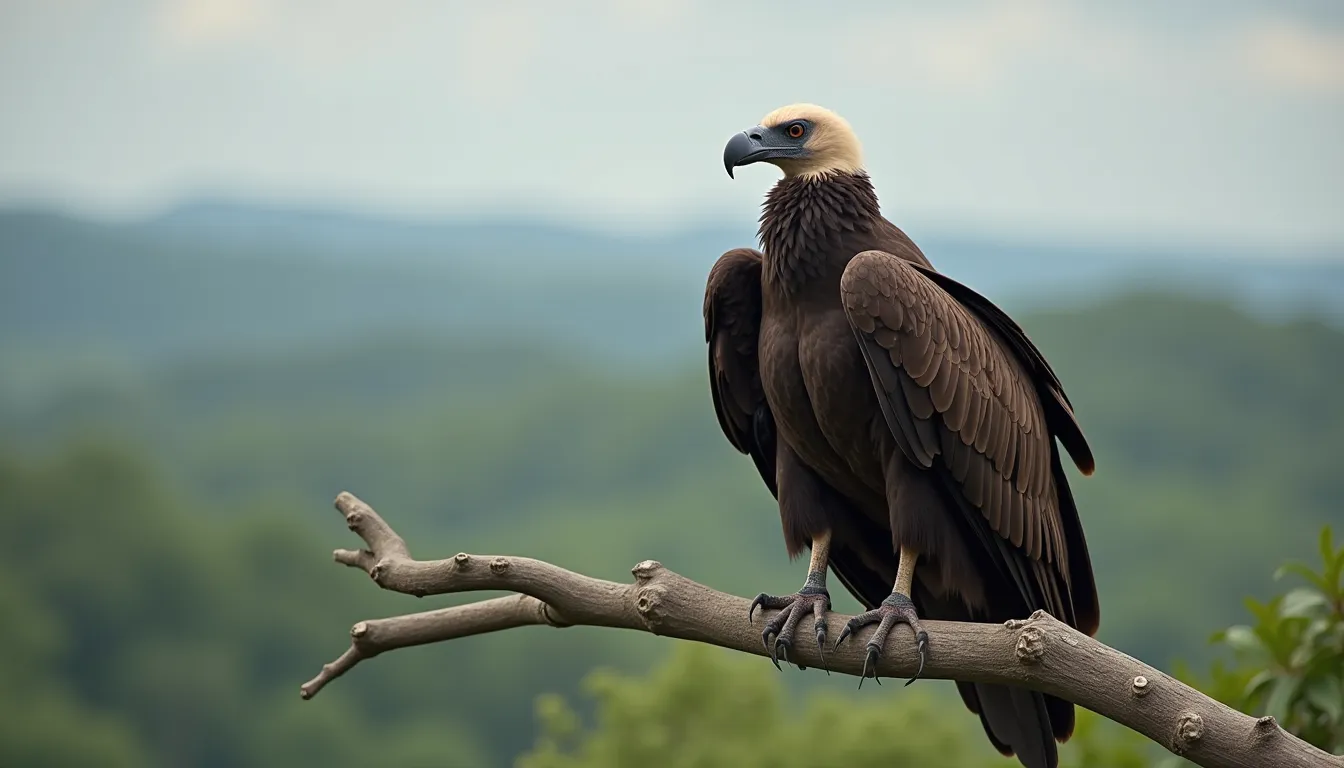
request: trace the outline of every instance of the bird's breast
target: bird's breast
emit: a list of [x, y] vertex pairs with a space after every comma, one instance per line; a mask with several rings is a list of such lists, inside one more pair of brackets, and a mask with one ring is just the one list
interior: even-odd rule
[[790, 312], [766, 312], [762, 321], [759, 352], [763, 387], [781, 435], [806, 463], [822, 472], [833, 484], [844, 485], [861, 478], [865, 485], [880, 481], [880, 459], [872, 438], [874, 418], [882, 418], [866, 367], [838, 299], [833, 306], [796, 307]]

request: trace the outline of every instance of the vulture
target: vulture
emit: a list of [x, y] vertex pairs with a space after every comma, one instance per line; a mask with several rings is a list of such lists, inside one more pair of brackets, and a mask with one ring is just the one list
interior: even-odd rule
[[[906, 233], [883, 217], [854, 132], [842, 116], [813, 104], [794, 104], [771, 111], [759, 124], [731, 137], [724, 149], [725, 170], [760, 162], [773, 163], [783, 174], [764, 199], [758, 233], [761, 249], [738, 247], [722, 254], [709, 272], [703, 306], [712, 402], [722, 431], [735, 450], [749, 456], [778, 505], [788, 557], [810, 548], [809, 570], [802, 588], [790, 595], [759, 594], [750, 607], [778, 610], [761, 636], [777, 668], [792, 646], [802, 616], [812, 614], [818, 646], [825, 648], [828, 569], [867, 610], [845, 624], [835, 645], [863, 626], [878, 625], [867, 645], [861, 685], [899, 624], [909, 625], [923, 668], [929, 643], [920, 619], [995, 622], [1024, 618], [1040, 608], [1090, 636], [1099, 628], [1099, 605], [1087, 544], [1061, 460], [1060, 445], [1083, 475], [1092, 475], [1095, 461], [1062, 385], [1044, 357], [1018, 324], [987, 298], [937, 271]], [[1071, 702], [1024, 688], [957, 681], [958, 692], [997, 750], [1031, 768], [1057, 767], [1058, 746], [1073, 733], [1075, 717]]]

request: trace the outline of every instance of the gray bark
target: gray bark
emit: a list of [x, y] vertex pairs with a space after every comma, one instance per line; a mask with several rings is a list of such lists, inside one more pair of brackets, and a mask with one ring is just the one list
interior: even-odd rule
[[[531, 625], [616, 627], [705, 643], [767, 657], [757, 624], [747, 622], [748, 599], [710, 589], [648, 559], [632, 567], [633, 583], [619, 583], [585, 576], [549, 563], [525, 557], [458, 554], [444, 560], [414, 560], [402, 538], [368, 505], [344, 491], [334, 504], [368, 549], [335, 551], [335, 561], [364, 571], [382, 588], [414, 596], [504, 589], [518, 594], [445, 609], [359, 622], [351, 629], [352, 646], [300, 689], [305, 700], [360, 662], [390, 650]], [[931, 642], [922, 678], [1014, 684], [1059, 696], [1131, 728], [1194, 763], [1209, 768], [1344, 768], [1344, 757], [1327, 754], [1281, 728], [1272, 717], [1254, 718], [1224, 705], [1168, 675], [1075, 630], [1040, 610], [1029, 618], [1000, 624], [923, 621]], [[862, 674], [865, 641], [874, 628], [867, 626], [836, 649], [826, 651], [825, 667], [834, 673]], [[890, 643], [877, 666], [881, 677], [910, 677], [919, 660], [913, 643]], [[815, 645], [800, 643], [790, 650], [790, 661], [808, 667], [824, 665]], [[831, 613], [828, 626], [842, 627], [849, 616]], [[810, 628], [799, 626], [799, 637], [810, 637]]]

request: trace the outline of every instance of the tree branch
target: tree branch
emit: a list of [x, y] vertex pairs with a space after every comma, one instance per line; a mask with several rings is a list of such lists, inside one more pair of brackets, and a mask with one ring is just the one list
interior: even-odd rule
[[[305, 700], [360, 662], [389, 650], [530, 625], [618, 627], [709, 644], [767, 657], [759, 627], [747, 621], [748, 600], [708, 588], [647, 559], [633, 567], [634, 582], [625, 584], [593, 578], [532, 558], [460, 554], [445, 560], [413, 560], [404, 540], [366, 503], [343, 491], [334, 504], [369, 549], [335, 551], [335, 561], [365, 571], [381, 588], [415, 596], [502, 589], [520, 594], [450, 608], [356, 623], [350, 648], [300, 689]], [[923, 678], [1018, 685], [1062, 697], [1139, 732], [1178, 755], [1207, 768], [1317, 768], [1344, 765], [1344, 757], [1329, 755], [1282, 729], [1272, 717], [1253, 718], [1216, 701], [1164, 673], [1075, 630], [1040, 610], [1027, 619], [998, 624], [924, 620], [931, 641]], [[832, 672], [861, 675], [865, 641], [872, 628], [863, 628], [839, 648], [826, 650], [825, 666]], [[919, 662], [914, 643], [889, 645], [877, 666], [882, 677], [913, 676]], [[790, 660], [806, 667], [823, 666], [816, 645], [800, 643], [790, 650]], [[828, 625], [841, 627], [849, 617], [832, 613]]]

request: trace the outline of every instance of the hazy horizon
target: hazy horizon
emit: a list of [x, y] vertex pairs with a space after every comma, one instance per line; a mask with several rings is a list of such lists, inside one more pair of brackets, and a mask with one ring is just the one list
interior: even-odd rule
[[811, 101], [833, 107], [856, 125], [887, 216], [912, 231], [954, 228], [1006, 237], [1319, 247], [1344, 243], [1344, 7], [1326, 2], [1091, 3], [978, 1], [939, 5], [855, 3], [821, 13], [801, 3], [585, 2], [558, 7], [530, 1], [391, 9], [338, 1], [313, 12], [304, 4], [275, 0], [100, 3], [26, 1], [0, 7], [0, 103], [9, 107], [0, 131], [0, 206], [41, 204], [84, 217], [143, 217], [203, 195], [413, 219], [516, 213], [607, 231], [675, 230], [699, 223], [754, 223], [761, 197], [778, 173], [769, 167], [747, 168], [730, 181], [719, 162], [724, 140], [782, 102]]

